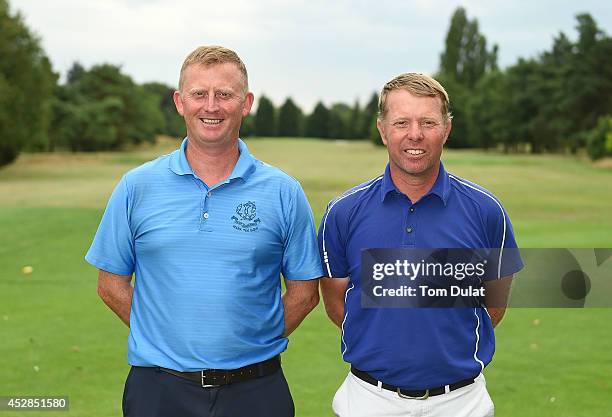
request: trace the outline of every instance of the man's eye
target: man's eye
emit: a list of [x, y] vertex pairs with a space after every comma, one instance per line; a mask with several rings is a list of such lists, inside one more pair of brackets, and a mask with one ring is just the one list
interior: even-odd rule
[[430, 120], [426, 120], [421, 123], [422, 126], [428, 128], [434, 127], [438, 124], [434, 121]]
[[394, 126], [399, 127], [404, 127], [408, 124], [407, 123], [406, 121], [398, 121], [394, 123]]
[[200, 91], [196, 91], [192, 94], [197, 97], [202, 97], [204, 96], [204, 92]]
[[227, 92], [220, 91], [216, 93], [219, 98], [229, 98], [231, 97], [231, 93]]

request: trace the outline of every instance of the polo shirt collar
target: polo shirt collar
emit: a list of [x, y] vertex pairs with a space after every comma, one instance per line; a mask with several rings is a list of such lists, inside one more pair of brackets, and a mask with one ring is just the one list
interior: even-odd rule
[[188, 138], [185, 138], [182, 143], [179, 149], [175, 151], [170, 154], [169, 163], [169, 167], [171, 171], [178, 175], [195, 175], [188, 162], [186, 156], [186, 149], [188, 141]]
[[449, 196], [451, 188], [449, 175], [446, 170], [442, 162], [440, 162], [440, 166], [438, 176], [432, 188], [428, 194], [433, 194], [438, 196], [443, 202], [446, 207]]
[[[450, 192], [450, 181], [449, 176], [442, 162], [440, 162], [440, 167], [437, 179], [436, 180], [430, 191], [423, 196], [424, 197], [431, 194], [439, 197], [446, 207]], [[386, 196], [391, 192], [401, 194], [401, 191], [397, 188], [393, 182], [390, 171], [390, 164], [387, 164], [383, 177], [381, 187], [381, 203], [385, 200]]]
[[[240, 155], [238, 160], [232, 172], [228, 178], [228, 181], [235, 178], [241, 178], [246, 179], [255, 169], [255, 159], [250, 153], [246, 144], [240, 139], [238, 139], [238, 144]], [[185, 138], [182, 143], [179, 149], [170, 155], [169, 163], [169, 167], [171, 171], [178, 175], [191, 175], [196, 176], [188, 162], [186, 155], [186, 151], [188, 140], [188, 138]]]
[[252, 174], [255, 169], [255, 158], [251, 155], [247, 146], [245, 142], [238, 138], [238, 143], [240, 155], [238, 160], [228, 180], [236, 178], [240, 178], [245, 179]]

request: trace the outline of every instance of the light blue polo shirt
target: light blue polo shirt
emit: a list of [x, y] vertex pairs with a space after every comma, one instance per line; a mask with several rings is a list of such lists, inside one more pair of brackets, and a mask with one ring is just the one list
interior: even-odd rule
[[[344, 319], [342, 325], [341, 350], [345, 361], [385, 383], [408, 389], [422, 389], [439, 387], [478, 375], [492, 359], [495, 348], [495, 339], [491, 319], [484, 308], [363, 308], [361, 304], [361, 270], [362, 250], [372, 248], [517, 248], [510, 219], [497, 198], [483, 188], [462, 178], [449, 174], [441, 163], [439, 173], [431, 190], [415, 203], [395, 187], [388, 164], [384, 175], [353, 188], [330, 202], [319, 229], [319, 240], [321, 260], [326, 276], [349, 279], [345, 297]], [[501, 250], [499, 277], [511, 276], [524, 266], [516, 251]]]
[[316, 234], [312, 212], [300, 184], [287, 174], [254, 158], [243, 141], [239, 140], [240, 157], [229, 179], [210, 188], [193, 172], [186, 158], [187, 138], [179, 149], [130, 171], [124, 175], [111, 196], [86, 260], [97, 268], [119, 275], [135, 275], [135, 286], [130, 318], [130, 332], [128, 344], [128, 362], [135, 366], [160, 366], [182, 371], [192, 371], [211, 368], [234, 369], [271, 358], [286, 349], [289, 340], [283, 336], [284, 322], [280, 275], [290, 280], [309, 280], [322, 276], [316, 241]]

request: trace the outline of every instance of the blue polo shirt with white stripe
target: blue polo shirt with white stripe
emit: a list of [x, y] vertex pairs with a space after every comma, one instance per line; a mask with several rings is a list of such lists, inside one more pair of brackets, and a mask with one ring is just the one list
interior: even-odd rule
[[[325, 276], [340, 278], [349, 277], [345, 299], [345, 315], [342, 327], [341, 350], [345, 361], [385, 383], [408, 389], [421, 389], [442, 386], [478, 375], [492, 359], [495, 347], [493, 328], [489, 315], [484, 308], [451, 308], [445, 309], [423, 308], [361, 308], [361, 250], [372, 248], [517, 248], [510, 220], [498, 200], [484, 188], [446, 172], [441, 163], [439, 173], [431, 190], [414, 204], [393, 183], [388, 165], [384, 175], [349, 190], [329, 204], [319, 229], [319, 248]], [[523, 267], [519, 258], [504, 266], [504, 276], [511, 275]]]
[[281, 171], [254, 158], [244, 143], [239, 139], [240, 156], [229, 178], [210, 189], [191, 169], [185, 154], [187, 138], [180, 149], [141, 166], [125, 174], [113, 192], [86, 259], [97, 268], [119, 275], [135, 275], [135, 287], [131, 311], [127, 361], [134, 366], [160, 366], [182, 371], [193, 371], [212, 368], [233, 369], [272, 358], [286, 349], [289, 340], [283, 336], [284, 322], [280, 275], [290, 280], [318, 279], [322, 274], [316, 242], [316, 233], [312, 212], [302, 189], [297, 181]]

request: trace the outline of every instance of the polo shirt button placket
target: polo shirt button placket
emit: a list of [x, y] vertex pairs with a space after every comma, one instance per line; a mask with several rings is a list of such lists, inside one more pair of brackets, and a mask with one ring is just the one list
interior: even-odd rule
[[413, 205], [408, 208], [408, 217], [407, 215], [408, 224], [405, 229], [405, 231], [407, 235], [405, 243], [409, 245], [410, 246], [414, 246], [415, 244], [414, 227], [414, 223], [415, 219], [413, 215], [415, 211], [414, 205]]
[[[412, 233], [413, 232], [413, 228], [412, 226], [408, 226], [406, 229], [407, 234], [408, 233]], [[414, 206], [411, 206], [408, 211], [409, 211], [410, 214], [414, 213], [414, 210], [415, 212]]]
[[200, 227], [200, 231], [211, 232], [212, 230], [209, 220], [210, 218], [210, 209], [208, 201], [212, 194], [212, 191], [204, 189], [202, 195], [201, 208]]

